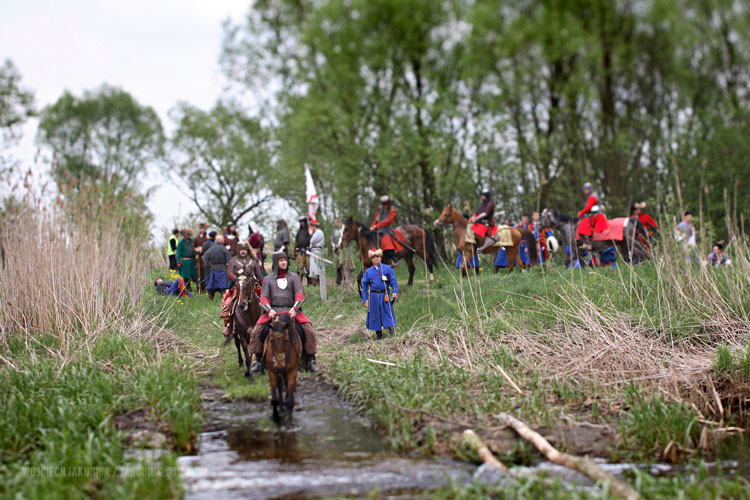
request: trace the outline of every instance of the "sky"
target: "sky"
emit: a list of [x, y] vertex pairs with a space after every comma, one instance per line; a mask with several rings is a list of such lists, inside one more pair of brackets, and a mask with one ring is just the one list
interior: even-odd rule
[[[167, 114], [177, 101], [183, 100], [204, 109], [210, 108], [229, 84], [220, 71], [218, 61], [222, 36], [221, 22], [225, 20], [242, 21], [249, 8], [250, 0], [135, 0], [119, 1], [97, 0], [1, 0], [0, 5], [0, 61], [9, 58], [21, 72], [23, 85], [34, 91], [38, 109], [54, 103], [66, 89], [79, 97], [84, 90], [96, 89], [103, 83], [119, 87], [128, 92], [140, 103], [155, 108], [168, 134], [175, 128]], [[146, 180], [147, 187], [156, 188], [148, 204], [157, 219], [156, 232], [196, 211], [191, 201], [163, 177], [155, 173]], [[24, 167], [44, 168], [34, 163], [37, 120], [31, 120], [24, 129], [22, 142], [11, 151]]]

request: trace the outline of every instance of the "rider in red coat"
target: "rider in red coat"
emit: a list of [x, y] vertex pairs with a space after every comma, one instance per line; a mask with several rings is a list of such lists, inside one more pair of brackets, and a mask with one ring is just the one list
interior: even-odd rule
[[583, 190], [587, 197], [587, 201], [585, 207], [576, 216], [583, 219], [578, 226], [577, 233], [583, 240], [582, 248], [585, 250], [591, 250], [592, 246], [592, 240], [594, 232], [602, 232], [608, 230], [608, 224], [602, 209], [599, 195], [594, 191], [591, 183], [588, 182], [583, 185]]

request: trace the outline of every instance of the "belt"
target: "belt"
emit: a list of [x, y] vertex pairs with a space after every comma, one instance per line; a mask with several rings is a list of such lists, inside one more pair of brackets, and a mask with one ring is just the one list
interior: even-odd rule
[[311, 246], [310, 251], [322, 250], [322, 247], [312, 247]]
[[370, 293], [386, 293], [386, 290], [370, 290]]
[[182, 260], [195, 260], [195, 257], [183, 257]]

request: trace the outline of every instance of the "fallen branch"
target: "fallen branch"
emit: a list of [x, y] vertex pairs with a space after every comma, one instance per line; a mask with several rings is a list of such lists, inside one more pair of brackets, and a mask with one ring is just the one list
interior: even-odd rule
[[485, 444], [473, 430], [468, 429], [463, 432], [463, 439], [476, 451], [483, 462], [506, 474], [510, 475], [509, 469], [495, 457]]
[[523, 438], [530, 442], [551, 462], [564, 466], [582, 473], [595, 480], [604, 482], [609, 488], [609, 492], [616, 497], [629, 500], [635, 500], [639, 498], [638, 493], [631, 487], [587, 458], [574, 456], [566, 453], [562, 453], [553, 447], [545, 438], [511, 415], [502, 413], [497, 417], [512, 428]]
[[366, 358], [366, 360], [372, 363], [386, 365], [386, 366], [397, 367], [398, 365], [394, 363], [390, 362], [382, 361], [369, 358]]

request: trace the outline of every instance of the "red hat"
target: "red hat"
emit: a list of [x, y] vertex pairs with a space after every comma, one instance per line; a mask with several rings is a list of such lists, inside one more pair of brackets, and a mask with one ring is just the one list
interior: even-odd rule
[[310, 225], [318, 226], [320, 225], [317, 219], [313, 217], [310, 217], [309, 221]]
[[261, 237], [259, 233], [254, 233], [249, 237], [248, 241], [251, 247], [255, 249], [259, 249], [261, 246]]

